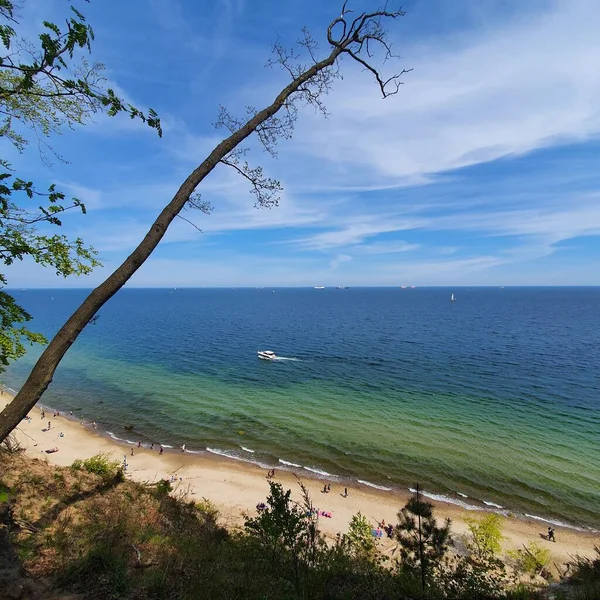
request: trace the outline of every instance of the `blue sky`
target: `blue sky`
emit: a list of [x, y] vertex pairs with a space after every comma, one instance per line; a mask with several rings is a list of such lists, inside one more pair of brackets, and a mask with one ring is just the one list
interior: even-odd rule
[[[257, 210], [245, 181], [225, 166], [217, 168], [197, 190], [215, 207], [210, 216], [186, 212], [203, 233], [178, 218], [153, 256], [130, 281], [131, 286], [446, 285], [600, 285], [600, 227], [600, 3], [595, 0], [459, 0], [411, 0], [403, 5], [407, 15], [391, 26], [390, 35], [401, 61], [384, 65], [384, 73], [412, 67], [398, 95], [383, 100], [371, 77], [345, 59], [341, 65], [344, 77], [325, 100], [331, 116], [325, 119], [310, 108], [301, 110], [293, 140], [280, 142], [277, 161], [251, 143], [250, 161], [284, 184], [279, 208]], [[327, 50], [323, 37], [329, 22], [339, 14], [341, 3], [330, 0], [140, 0], [129, 2], [92, 0], [79, 6], [96, 32], [92, 57], [106, 65], [109, 82], [139, 108], [154, 107], [163, 119], [164, 137], [124, 117], [104, 118], [52, 140], [55, 147], [70, 163], [42, 166], [34, 146], [20, 156], [8, 155], [13, 164], [37, 182], [53, 181], [85, 202], [90, 212], [65, 218], [65, 234], [82, 237], [99, 251], [104, 266], [87, 277], [63, 279], [26, 261], [6, 270], [11, 287], [91, 287], [99, 283], [131, 252], [182, 181], [223, 136], [213, 126], [220, 103], [239, 113], [245, 105], [266, 106], [287, 81], [284, 73], [265, 67], [273, 40], [292, 45], [305, 24]], [[23, 7], [23, 21], [30, 32], [41, 19], [61, 19], [68, 2], [39, 0]], [[349, 2], [356, 11], [375, 6], [368, 0]]]

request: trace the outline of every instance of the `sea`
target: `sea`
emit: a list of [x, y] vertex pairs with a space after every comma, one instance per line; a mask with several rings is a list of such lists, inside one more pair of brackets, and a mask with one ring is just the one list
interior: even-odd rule
[[[68, 351], [41, 403], [98, 424], [98, 431], [117, 440], [151, 442], [175, 449], [185, 443], [189, 452], [213, 454], [337, 482], [394, 491], [420, 487], [428, 497], [482, 510], [490, 510], [586, 530], [600, 530], [600, 288], [302, 288], [264, 288], [254, 289], [124, 289], [111, 299]], [[87, 290], [12, 290], [17, 300], [33, 315], [32, 328], [50, 337], [87, 295]], [[18, 390], [41, 351], [34, 347], [1, 376], [5, 386]], [[257, 350], [273, 350], [279, 358], [273, 361], [258, 360]]]

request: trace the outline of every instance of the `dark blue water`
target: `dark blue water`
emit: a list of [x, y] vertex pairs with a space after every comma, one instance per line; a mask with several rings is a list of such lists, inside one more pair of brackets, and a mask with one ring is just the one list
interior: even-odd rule
[[[123, 290], [101, 310], [97, 323], [88, 326], [66, 357], [43, 401], [100, 423], [117, 437], [127, 438], [123, 426], [131, 422], [146, 440], [212, 451], [267, 464], [277, 464], [280, 459], [312, 470], [392, 488], [420, 483], [430, 492], [480, 506], [482, 500], [513, 510], [579, 525], [600, 526], [600, 366], [599, 325], [600, 288], [415, 288], [354, 288], [350, 289], [191, 289]], [[87, 294], [80, 290], [33, 290], [15, 292], [17, 298], [35, 317], [34, 328], [51, 336]], [[17, 389], [31, 368], [35, 351], [7, 371], [6, 384]], [[255, 356], [258, 349], [270, 349], [289, 361], [263, 362]], [[458, 301], [448, 301], [453, 290]]]

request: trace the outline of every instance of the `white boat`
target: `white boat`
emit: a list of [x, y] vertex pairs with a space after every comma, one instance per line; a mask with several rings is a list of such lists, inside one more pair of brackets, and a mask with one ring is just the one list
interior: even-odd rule
[[451, 293], [450, 302], [454, 302], [456, 301], [455, 294], [453, 293]]
[[262, 351], [257, 351], [257, 354], [258, 358], [265, 360], [273, 360], [277, 358], [274, 352], [269, 350], [264, 350]]
[[316, 290], [320, 290], [325, 289], [325, 286], [314, 286], [315, 291]]

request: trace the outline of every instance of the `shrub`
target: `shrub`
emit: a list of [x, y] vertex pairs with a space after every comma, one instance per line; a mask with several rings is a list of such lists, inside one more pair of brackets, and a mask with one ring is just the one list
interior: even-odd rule
[[494, 557], [500, 553], [503, 538], [501, 531], [502, 520], [498, 514], [489, 514], [479, 519], [467, 518], [465, 520], [468, 525], [470, 535], [467, 541], [468, 546], [473, 556], [480, 560], [489, 559]]
[[100, 476], [103, 480], [107, 481], [111, 480], [120, 481], [124, 480], [123, 470], [120, 462], [115, 460], [111, 460], [109, 453], [99, 453], [85, 460], [77, 459], [71, 465], [71, 470], [83, 470]]
[[350, 522], [348, 532], [344, 537], [344, 541], [351, 554], [357, 558], [363, 558], [371, 561], [375, 557], [376, 551], [376, 546], [372, 534], [371, 527], [365, 516], [359, 512], [352, 517]]
[[570, 568], [572, 569], [570, 579], [575, 582], [582, 583], [600, 583], [600, 546], [594, 546], [595, 556], [594, 558], [583, 557], [578, 555], [577, 554], [569, 564], [568, 562]]
[[507, 554], [515, 561], [515, 567], [520, 571], [533, 577], [537, 575], [542, 574], [550, 558], [550, 551], [541, 547], [535, 542], [531, 542], [521, 550], [512, 551]]

